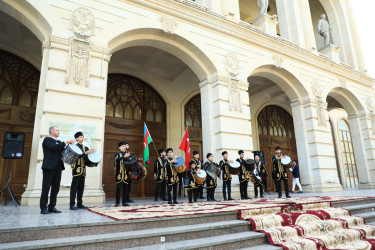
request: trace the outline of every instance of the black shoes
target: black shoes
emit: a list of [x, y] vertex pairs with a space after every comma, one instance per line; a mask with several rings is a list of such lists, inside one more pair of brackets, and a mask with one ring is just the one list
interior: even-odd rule
[[175, 200], [173, 203], [176, 204], [180, 204]]
[[291, 196], [286, 196], [286, 198], [291, 198]]
[[205, 199], [205, 197], [201, 196], [200, 195], [200, 199]]
[[45, 208], [41, 209], [41, 212], [39, 213], [44, 214], [49, 214], [49, 210], [48, 212], [47, 208]]
[[48, 209], [48, 212], [51, 213], [60, 213], [62, 212], [58, 210], [55, 208], [51, 208], [53, 209]]
[[168, 204], [173, 204], [173, 202], [172, 201], [168, 201]]
[[115, 206], [115, 207], [119, 207], [120, 203], [116, 203]]
[[168, 201], [169, 200], [165, 198], [161, 199], [164, 201]]
[[70, 209], [71, 210], [78, 210], [79, 208], [75, 206], [71, 206]]
[[230, 197], [229, 196], [228, 200], [236, 200], [234, 199], [233, 199]]
[[127, 203], [122, 203], [122, 206], [131, 206]]
[[129, 199], [127, 202], [128, 203], [134, 203], [134, 200]]
[[258, 197], [259, 196], [254, 196], [254, 199], [257, 199]]
[[87, 209], [88, 207], [82, 204], [77, 206], [79, 209]]
[[290, 193], [294, 193], [294, 191], [290, 191]]
[[298, 193], [303, 193], [303, 191], [299, 191]]

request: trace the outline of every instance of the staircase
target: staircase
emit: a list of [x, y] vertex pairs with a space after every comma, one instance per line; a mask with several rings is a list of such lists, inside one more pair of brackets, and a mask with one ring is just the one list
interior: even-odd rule
[[[0, 230], [0, 249], [97, 249], [150, 249], [154, 250], [161, 249], [255, 249], [270, 250], [283, 248], [269, 245], [267, 238], [264, 234], [251, 231], [250, 222], [238, 220], [236, 211], [218, 214], [202, 215], [192, 215], [185, 217], [172, 217], [127, 221], [118, 221], [73, 225], [67, 225], [52, 227], [39, 227], [18, 229]], [[347, 209], [355, 216], [363, 216], [368, 224], [375, 223], [375, 199], [366, 199], [353, 201], [337, 202], [333, 203], [333, 207], [343, 207]]]

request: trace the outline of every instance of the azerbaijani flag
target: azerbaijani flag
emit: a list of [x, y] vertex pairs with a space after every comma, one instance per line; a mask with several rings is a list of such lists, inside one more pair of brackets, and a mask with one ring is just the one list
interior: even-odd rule
[[144, 163], [145, 167], [148, 167], [150, 165], [149, 152], [149, 145], [152, 141], [152, 139], [147, 127], [145, 123], [144, 124], [144, 130], [143, 147], [143, 155]]

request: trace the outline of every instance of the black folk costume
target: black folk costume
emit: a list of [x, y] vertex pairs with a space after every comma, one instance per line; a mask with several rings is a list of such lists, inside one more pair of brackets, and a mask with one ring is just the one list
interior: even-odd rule
[[[206, 177], [207, 193], [207, 201], [216, 201], [214, 197], [215, 189], [217, 186], [217, 177], [211, 177], [208, 173]], [[209, 167], [212, 163], [212, 162], [208, 160], [204, 165], [203, 168], [207, 173], [207, 171]]]
[[[172, 162], [173, 158], [168, 158], [164, 163], [164, 165], [166, 169], [166, 178], [168, 197], [168, 203], [171, 204], [178, 204], [177, 199], [177, 188], [179, 181], [178, 175]], [[172, 191], [173, 193], [173, 203], [172, 200]]]
[[77, 197], [77, 207], [80, 208], [84, 208], [82, 199], [83, 195], [85, 182], [86, 174], [86, 167], [85, 156], [86, 156], [85, 152], [89, 150], [89, 148], [77, 142], [76, 146], [77, 146], [82, 150], [82, 154], [81, 154], [79, 159], [72, 165], [71, 164], [72, 172], [72, 180], [70, 192], [70, 209], [74, 208], [76, 195]]
[[289, 191], [288, 178], [288, 174], [286, 170], [282, 164], [281, 165], [281, 160], [278, 160], [279, 157], [283, 157], [283, 155], [281, 154], [279, 155], [275, 154], [272, 158], [273, 167], [272, 170], [272, 176], [275, 182], [275, 185], [278, 193], [278, 197], [281, 198], [282, 196], [281, 186], [281, 182], [285, 183], [284, 184], [286, 197], [289, 198]]
[[117, 152], [115, 155], [115, 163], [114, 161], [115, 166], [114, 170], [116, 181], [116, 206], [118, 206], [120, 202], [120, 198], [121, 190], [122, 188], [122, 205], [124, 206], [128, 206], [129, 194], [129, 185], [131, 178], [130, 173], [125, 166], [124, 161], [126, 152]]
[[164, 165], [164, 161], [167, 161], [161, 157], [159, 157], [155, 160], [154, 167], [154, 178], [156, 181], [155, 201], [158, 201], [159, 197], [163, 200], [166, 200], [166, 196], [165, 198], [166, 192], [166, 170]]
[[229, 170], [229, 165], [230, 161], [224, 159], [220, 161], [219, 165], [222, 172], [223, 188], [223, 196], [224, 200], [227, 200], [227, 191], [228, 193], [228, 200], [232, 200], [231, 195], [231, 184], [232, 176]]
[[258, 187], [259, 189], [260, 195], [263, 199], [264, 195], [264, 187], [263, 180], [262, 176], [266, 174], [264, 173], [263, 175], [263, 169], [266, 173], [266, 169], [265, 166], [262, 161], [257, 162], [254, 163], [254, 169], [253, 173], [255, 178], [259, 180], [259, 182], [254, 183], [254, 188], [255, 198], [259, 197], [258, 196]]
[[236, 161], [240, 163], [239, 174], [238, 174], [240, 185], [240, 189], [241, 199], [250, 199], [248, 196], [248, 184], [249, 180], [248, 173], [245, 167], [245, 165], [246, 161], [244, 159], [240, 158], [239, 157]]
[[187, 177], [189, 180], [189, 182], [187, 188], [188, 193], [189, 203], [192, 203], [193, 201], [193, 195], [194, 197], [194, 202], [198, 201], [197, 200], [198, 194], [198, 186], [195, 179], [197, 172], [195, 169], [191, 169], [187, 171]]
[[[198, 194], [198, 196], [200, 199], [204, 199], [203, 192], [205, 182], [201, 183], [203, 184], [198, 184], [197, 190]], [[199, 159], [195, 159], [194, 157], [193, 161], [195, 162], [196, 166], [196, 170], [200, 169], [204, 169], [202, 167], [202, 163]]]

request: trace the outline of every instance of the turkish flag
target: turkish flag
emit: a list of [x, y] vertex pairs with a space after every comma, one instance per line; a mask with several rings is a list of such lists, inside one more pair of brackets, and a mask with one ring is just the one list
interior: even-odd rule
[[189, 164], [191, 156], [190, 149], [189, 137], [188, 128], [187, 128], [184, 135], [180, 145], [179, 148], [181, 150], [185, 152], [185, 164], [188, 170], [190, 169], [190, 168]]

